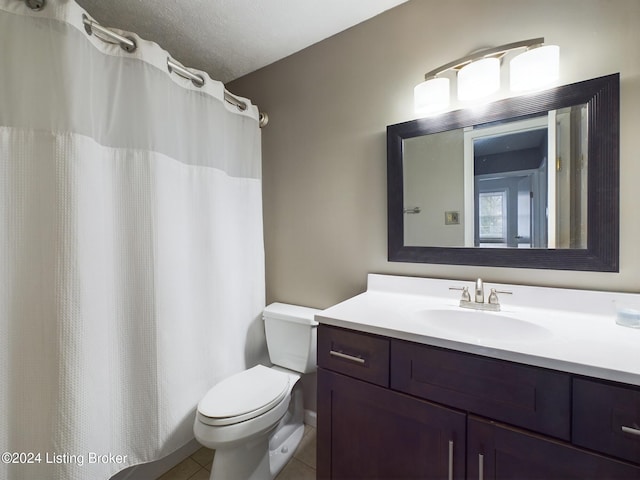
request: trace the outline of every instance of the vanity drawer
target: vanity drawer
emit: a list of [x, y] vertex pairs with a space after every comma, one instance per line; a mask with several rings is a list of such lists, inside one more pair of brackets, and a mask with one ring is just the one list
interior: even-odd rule
[[568, 374], [490, 358], [397, 340], [392, 340], [391, 388], [413, 395], [538, 432], [547, 434], [563, 440], [570, 440], [571, 378]]
[[627, 460], [640, 463], [640, 388], [617, 386], [590, 380], [578, 378], [574, 378], [573, 385], [573, 443]]
[[317, 350], [318, 366], [385, 387], [389, 387], [389, 368], [390, 340], [373, 335], [320, 324], [318, 328], [317, 339]]

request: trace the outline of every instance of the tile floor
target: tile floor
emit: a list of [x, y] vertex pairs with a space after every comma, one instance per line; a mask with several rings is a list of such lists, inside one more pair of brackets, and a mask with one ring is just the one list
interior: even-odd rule
[[[305, 432], [300, 444], [296, 450], [293, 457], [276, 478], [276, 480], [315, 480], [316, 476], [316, 429], [309, 426], [305, 426]], [[214, 451], [203, 447], [192, 455], [161, 476], [156, 480], [209, 480], [210, 470], [211, 465], [214, 455]], [[218, 480], [236, 480], [234, 479], [215, 479]]]

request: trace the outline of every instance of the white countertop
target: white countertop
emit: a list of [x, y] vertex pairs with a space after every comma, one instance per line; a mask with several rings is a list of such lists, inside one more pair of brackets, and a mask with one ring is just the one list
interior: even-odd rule
[[[501, 312], [483, 312], [477, 315], [478, 322], [485, 322], [488, 326], [486, 331], [474, 327], [475, 331], [449, 330], [446, 323], [432, 325], [421, 315], [425, 312], [436, 315], [446, 312], [476, 312], [459, 307], [460, 291], [450, 291], [449, 287], [468, 286], [473, 299], [473, 282], [369, 274], [366, 292], [327, 309], [316, 315], [316, 320], [321, 323], [505, 360], [640, 386], [640, 329], [621, 326], [615, 323], [616, 313], [613, 301], [624, 301], [640, 307], [640, 295], [606, 292], [534, 287], [485, 283], [485, 297], [489, 297], [490, 288], [512, 291], [513, 295], [500, 295]], [[500, 325], [514, 325], [515, 333], [521, 324], [527, 328], [519, 335], [503, 331], [491, 332], [493, 323]]]

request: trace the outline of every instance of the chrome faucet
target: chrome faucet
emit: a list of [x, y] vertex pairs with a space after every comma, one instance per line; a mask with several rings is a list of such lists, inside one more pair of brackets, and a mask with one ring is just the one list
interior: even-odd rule
[[481, 278], [477, 278], [475, 284], [474, 301], [471, 301], [471, 298], [468, 287], [450, 287], [450, 290], [462, 290], [462, 295], [460, 301], [459, 307], [479, 310], [500, 311], [500, 305], [497, 293], [511, 294], [513, 292], [507, 291], [501, 291], [491, 288], [489, 297], [487, 302], [485, 304], [484, 284]]
[[477, 278], [477, 279], [475, 283], [475, 302], [483, 304], [484, 302], [484, 287], [483, 282], [481, 278]]

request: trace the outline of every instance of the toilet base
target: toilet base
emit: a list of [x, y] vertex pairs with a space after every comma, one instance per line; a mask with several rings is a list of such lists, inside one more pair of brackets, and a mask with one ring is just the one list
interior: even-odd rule
[[[292, 457], [304, 434], [304, 424], [303, 395], [301, 382], [296, 382], [292, 390], [286, 413], [273, 428], [240, 442], [236, 441], [228, 444], [219, 444], [216, 448], [211, 470], [210, 480], [273, 480]], [[203, 439], [198, 438], [204, 445]]]
[[211, 470], [210, 480], [232, 479], [243, 480], [265, 480], [271, 478], [268, 451], [268, 437], [263, 436], [249, 441], [240, 446], [228, 449], [220, 449], [215, 451], [214, 459]]
[[232, 480], [266, 480], [275, 478], [291, 458], [304, 434], [304, 425], [299, 425], [276, 450], [268, 450], [269, 438], [257, 439], [242, 446], [227, 450], [216, 450], [209, 480], [227, 479]]
[[304, 424], [297, 426], [287, 438], [275, 449], [271, 448], [269, 449], [270, 470], [271, 478], [275, 478], [291, 458], [302, 438], [304, 434]]

